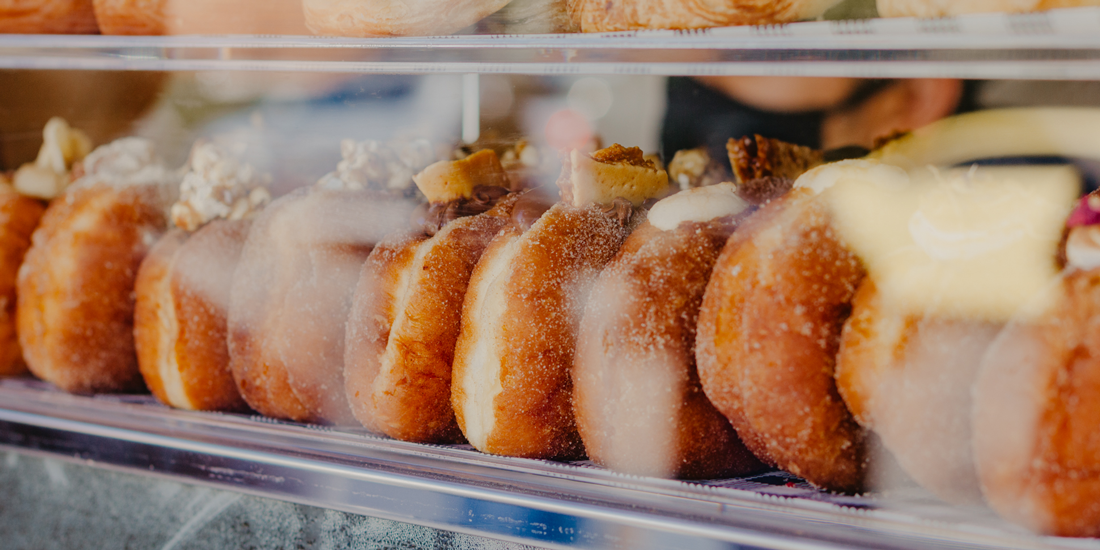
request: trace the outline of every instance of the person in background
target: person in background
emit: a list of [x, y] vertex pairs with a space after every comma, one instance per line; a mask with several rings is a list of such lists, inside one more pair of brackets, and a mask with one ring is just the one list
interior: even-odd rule
[[714, 158], [724, 158], [727, 139], [756, 134], [798, 144], [827, 150], [851, 145], [872, 148], [877, 139], [917, 128], [949, 115], [975, 109], [976, 83], [952, 79], [911, 79], [889, 80], [820, 77], [674, 77], [669, 79], [667, 92], [668, 104], [661, 135], [662, 154], [667, 160], [678, 150], [706, 146]]

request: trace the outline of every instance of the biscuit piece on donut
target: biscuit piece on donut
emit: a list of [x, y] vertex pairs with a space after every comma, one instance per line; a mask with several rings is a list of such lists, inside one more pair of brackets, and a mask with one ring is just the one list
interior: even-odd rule
[[0, 310], [0, 376], [14, 376], [27, 372], [16, 330], [16, 306], [17, 302], [16, 287], [17, 275], [25, 255], [31, 244], [31, 236], [46, 209], [43, 202], [19, 194], [6, 185], [0, 183], [0, 297], [3, 301], [3, 306]]
[[1095, 330], [1100, 316], [1100, 269], [1070, 272], [1048, 290], [1050, 306], [1041, 316], [1025, 315], [1006, 326], [984, 357], [974, 390], [973, 429], [974, 454], [983, 492], [989, 505], [1004, 517], [1043, 533], [1062, 536], [1100, 537], [1100, 446], [1095, 433], [1100, 417], [1100, 331]]
[[1100, 0], [877, 0], [877, 9], [880, 17], [905, 17], [938, 18], [973, 13], [993, 13], [998, 12], [1013, 13], [1043, 11], [1052, 9], [1091, 6], [1100, 5]]
[[165, 190], [152, 185], [113, 186], [107, 183], [90, 182], [71, 189], [61, 198], [51, 203], [34, 235], [18, 279], [18, 333], [28, 367], [33, 374], [70, 392], [87, 393], [136, 390], [142, 387], [133, 340], [134, 287], [137, 271], [146, 253], [164, 230], [167, 222]]
[[[714, 263], [735, 226], [736, 218], [748, 205], [735, 196], [730, 183], [677, 194], [654, 205], [649, 223], [642, 224], [627, 240], [617, 255], [599, 276], [581, 322], [573, 373], [574, 407], [578, 428], [590, 459], [613, 470], [638, 475], [692, 479], [714, 479], [746, 474], [763, 467], [740, 441], [730, 423], [704, 396], [695, 366], [695, 332], [699, 306]], [[686, 220], [698, 211], [688, 194], [702, 195], [703, 202], [714, 203], [728, 197], [730, 204], [705, 221]], [[661, 228], [651, 224], [663, 206], [681, 211], [669, 214], [669, 228]]]
[[472, 272], [489, 242], [508, 223], [515, 196], [481, 214], [458, 218], [446, 224], [431, 238], [422, 232], [405, 232], [389, 237], [376, 247], [363, 267], [347, 327], [347, 348], [344, 373], [349, 402], [357, 419], [368, 429], [402, 440], [433, 443], [454, 442], [462, 439], [451, 405], [451, 367], [460, 327], [462, 304]]
[[33, 34], [98, 34], [98, 30], [92, 0], [0, 0], [0, 33]]
[[706, 394], [716, 408], [730, 419], [743, 441], [760, 459], [795, 474], [820, 487], [835, 491], [858, 492], [863, 488], [865, 462], [864, 435], [839, 396], [833, 376], [841, 329], [850, 311], [850, 302], [865, 271], [857, 258], [838, 239], [826, 201], [808, 189], [797, 189], [768, 204], [747, 219], [726, 245], [714, 268], [700, 312], [696, 350], [700, 378]]
[[568, 8], [574, 20], [583, 32], [611, 32], [648, 29], [690, 29], [744, 25], [759, 25], [781, 23], [818, 18], [839, 0], [722, 0], [703, 2], [679, 0], [569, 0]]
[[233, 279], [229, 315], [230, 366], [242, 395], [252, 408], [268, 416], [304, 422], [355, 424], [355, 420], [345, 397], [343, 375], [345, 327], [351, 300], [361, 267], [374, 245], [392, 229], [406, 223], [411, 209], [406, 201], [394, 199], [369, 190], [356, 191], [313, 188], [300, 190], [272, 202], [254, 221]]
[[161, 401], [174, 407], [192, 410], [243, 410], [247, 408], [229, 371], [229, 355], [227, 343], [227, 317], [232, 277], [251, 222], [243, 220], [211, 222], [189, 236], [182, 230], [173, 230], [157, 243], [141, 266], [136, 283], [135, 337], [141, 370], [147, 386]]
[[369, 37], [374, 36], [418, 36], [449, 35], [477, 22], [508, 4], [510, 0], [303, 0], [306, 25], [315, 34], [329, 36]]

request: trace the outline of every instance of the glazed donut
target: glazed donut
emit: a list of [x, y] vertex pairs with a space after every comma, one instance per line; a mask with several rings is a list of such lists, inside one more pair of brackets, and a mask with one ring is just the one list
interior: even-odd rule
[[696, 348], [699, 377], [708, 398], [732, 423], [741, 439], [761, 460], [802, 477], [814, 485], [835, 491], [856, 492], [862, 490], [866, 463], [863, 431], [851, 416], [837, 392], [833, 372], [842, 326], [849, 312], [849, 304], [865, 272], [859, 261], [838, 238], [826, 201], [809, 189], [796, 189], [762, 207], [746, 220], [725, 246], [716, 264], [700, 310]]
[[727, 183], [685, 191], [657, 203], [650, 211], [649, 220], [633, 232], [597, 280], [581, 321], [573, 372], [574, 411], [579, 432], [590, 460], [614, 470], [635, 475], [697, 479], [727, 478], [751, 473], [763, 467], [741, 442], [727, 419], [708, 401], [699, 382], [694, 359], [695, 327], [699, 308], [714, 262], [747, 204], [734, 194], [734, 185]]
[[249, 222], [220, 220], [209, 223], [191, 235], [180, 229], [172, 230], [155, 245], [141, 265], [135, 286], [136, 300], [134, 334], [140, 370], [147, 386], [160, 401], [181, 409], [230, 411], [247, 409], [230, 372], [227, 339], [227, 315], [232, 275], [248, 232]]
[[600, 270], [612, 259], [640, 217], [635, 211], [647, 199], [663, 195], [667, 188], [667, 175], [642, 158], [641, 151], [615, 145], [590, 156], [574, 150], [567, 159], [559, 184], [563, 200], [539, 216], [534, 204], [518, 204], [513, 211], [513, 223], [501, 230], [488, 246], [471, 277], [464, 303], [452, 374], [452, 403], [460, 429], [474, 447], [486, 453], [538, 458], [576, 458], [585, 454], [572, 413], [572, 368], [577, 328], [590, 285]]
[[375, 247], [363, 267], [355, 293], [347, 328], [344, 376], [348, 400], [357, 419], [370, 430], [403, 440], [427, 443], [451, 443], [463, 439], [450, 404], [452, 359], [459, 331], [462, 303], [473, 268], [491, 239], [508, 222], [516, 197], [506, 198], [510, 182], [493, 151], [483, 150], [461, 161], [442, 161], [428, 168], [414, 179], [430, 202], [430, 208], [420, 208], [415, 218], [420, 230], [402, 231], [387, 238]]
[[233, 278], [228, 319], [230, 366], [244, 400], [256, 411], [269, 417], [305, 422], [357, 425], [345, 395], [343, 375], [346, 322], [360, 271], [373, 246], [394, 229], [406, 225], [413, 206], [404, 196], [412, 192], [412, 175], [433, 161], [418, 157], [416, 150], [431, 149], [430, 145], [416, 143], [401, 156], [384, 144], [346, 140], [340, 145], [343, 159], [337, 171], [326, 175], [312, 188], [301, 189], [272, 202], [254, 220]]
[[0, 0], [0, 33], [33, 34], [95, 34], [99, 32], [91, 0]]
[[142, 387], [133, 340], [134, 288], [136, 275], [145, 254], [167, 227], [167, 208], [177, 178], [160, 164], [149, 141], [128, 137], [97, 149], [84, 160], [85, 175], [47, 208], [19, 273], [17, 323], [19, 339], [31, 373], [70, 392], [83, 393], [138, 390]]
[[692, 29], [744, 25], [760, 25], [790, 22], [818, 18], [839, 0], [723, 0], [703, 2], [680, 0], [569, 0], [568, 10], [582, 32], [612, 32], [647, 29]]
[[508, 4], [510, 0], [302, 0], [306, 25], [314, 34], [332, 36], [370, 37], [375, 36], [419, 36], [448, 35], [474, 24]]
[[905, 17], [938, 18], [973, 13], [987, 13], [1000, 12], [1013, 13], [1043, 11], [1052, 9], [1091, 6], [1100, 5], [1099, 0], [877, 0], [877, 9], [880, 17]]
[[16, 287], [17, 274], [27, 251], [31, 245], [31, 235], [38, 225], [46, 206], [40, 201], [21, 195], [5, 183], [0, 183], [0, 300], [3, 300], [3, 306], [0, 310], [0, 376], [13, 376], [22, 374], [27, 372], [16, 330], [16, 306], [17, 302]]

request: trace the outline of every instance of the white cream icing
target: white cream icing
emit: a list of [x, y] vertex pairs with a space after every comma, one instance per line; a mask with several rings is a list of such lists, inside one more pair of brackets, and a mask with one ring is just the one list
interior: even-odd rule
[[405, 191], [413, 186], [413, 176], [437, 160], [435, 152], [430, 142], [423, 139], [385, 143], [371, 140], [358, 142], [350, 139], [346, 139], [341, 142], [341, 151], [342, 159], [337, 166], [337, 170], [322, 177], [316, 185], [321, 188], [351, 190], [372, 189], [396, 191]]
[[736, 194], [736, 185], [727, 182], [715, 185], [701, 187], [679, 192], [656, 203], [649, 211], [648, 222], [659, 229], [667, 231], [674, 229], [684, 222], [704, 222], [723, 217], [736, 215], [744, 211], [750, 205]]
[[171, 221], [178, 227], [192, 231], [215, 219], [239, 220], [249, 218], [272, 199], [266, 187], [270, 179], [268, 175], [259, 173], [253, 166], [240, 160], [235, 154], [212, 142], [200, 142], [195, 145], [190, 158], [189, 169], [180, 185], [180, 198], [171, 208]]

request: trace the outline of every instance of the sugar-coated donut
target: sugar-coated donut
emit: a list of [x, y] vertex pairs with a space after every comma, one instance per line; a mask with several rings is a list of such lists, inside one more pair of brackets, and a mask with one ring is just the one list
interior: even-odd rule
[[692, 479], [723, 478], [746, 474], [763, 467], [740, 441], [730, 423], [707, 399], [698, 380], [694, 355], [695, 333], [698, 310], [713, 264], [735, 225], [731, 217], [703, 222], [686, 222], [667, 232], [647, 223], [637, 229], [597, 280], [580, 326], [573, 376], [574, 410], [579, 431], [590, 459], [613, 470], [638, 475]]
[[473, 270], [489, 242], [508, 223], [516, 197], [511, 197], [485, 213], [451, 220], [431, 237], [422, 232], [402, 232], [379, 243], [365, 263], [356, 290], [347, 328], [347, 346], [344, 375], [348, 398], [357, 419], [368, 429], [402, 440], [432, 443], [454, 442], [463, 439], [451, 406], [451, 367], [460, 326], [462, 305]]
[[233, 279], [228, 322], [231, 369], [243, 397], [253, 409], [268, 416], [304, 422], [355, 424], [343, 387], [344, 340], [347, 314], [360, 269], [374, 245], [392, 229], [406, 223], [411, 209], [406, 201], [390, 199], [370, 190], [355, 191], [314, 188], [298, 190], [273, 202], [254, 220]]
[[72, 188], [50, 204], [32, 238], [32, 245], [19, 272], [17, 322], [19, 337], [27, 364], [33, 374], [70, 392], [83, 393], [136, 390], [142, 388], [133, 339], [134, 287], [137, 271], [147, 252], [166, 228], [166, 190], [156, 185], [116, 186], [101, 182], [90, 182]]
[[861, 285], [853, 301], [852, 313], [844, 327], [836, 368], [837, 386], [849, 409], [863, 427], [874, 431], [906, 472], [924, 487], [949, 502], [979, 503], [981, 496], [971, 450], [971, 391], [982, 356], [1002, 327], [1000, 323], [905, 314], [884, 305], [874, 283], [868, 278]]
[[229, 353], [227, 341], [227, 318], [232, 277], [251, 223], [245, 220], [217, 220], [209, 223], [191, 235], [180, 229], [172, 230], [156, 244], [142, 264], [136, 282], [135, 339], [140, 368], [147, 386], [159, 400], [174, 407], [193, 410], [242, 410], [247, 408], [238, 390], [229, 367]]
[[471, 444], [486, 453], [535, 458], [577, 458], [585, 454], [572, 413], [572, 383], [570, 374], [575, 348], [576, 329], [587, 292], [586, 288], [618, 250], [631, 229], [597, 206], [578, 207], [559, 203], [543, 214], [527, 232], [515, 224], [502, 230], [493, 240], [473, 272], [463, 306], [461, 331], [456, 347], [452, 378], [452, 401], [458, 424]]
[[13, 376], [27, 372], [16, 330], [16, 310], [17, 300], [16, 285], [17, 275], [25, 255], [31, 244], [31, 236], [38, 224], [45, 210], [45, 204], [40, 201], [20, 195], [9, 188], [0, 188], [0, 299], [4, 305], [0, 309], [0, 376]]
[[92, 0], [0, 0], [0, 33], [35, 34], [98, 34], [98, 30]]
[[863, 488], [865, 463], [864, 433], [840, 399], [833, 376], [841, 329], [850, 311], [850, 302], [865, 272], [859, 261], [839, 240], [832, 223], [827, 203], [808, 189], [796, 189], [752, 214], [728, 242], [717, 262], [701, 306], [696, 349], [700, 380], [710, 401], [730, 419], [743, 441], [759, 458], [831, 491], [856, 492]]
[[415, 36], [448, 35], [473, 24], [504, 7], [511, 0], [302, 0], [306, 24], [313, 33], [318, 35], [363, 37], [378, 36]]
[[702, 2], [691, 0], [569, 0], [568, 9], [574, 20], [583, 32], [611, 32], [646, 29], [689, 29], [743, 25], [757, 25], [783, 23], [816, 18], [838, 2], [838, 0], [722, 0]]
[[973, 425], [973, 449], [982, 489], [989, 505], [1003, 516], [1042, 533], [1063, 536], [1100, 537], [1100, 442], [1095, 431], [1100, 418], [1100, 345], [1100, 269], [1070, 272], [1048, 289], [1054, 305], [1039, 316], [1022, 317], [1011, 322], [996, 339], [982, 361], [974, 392]]

